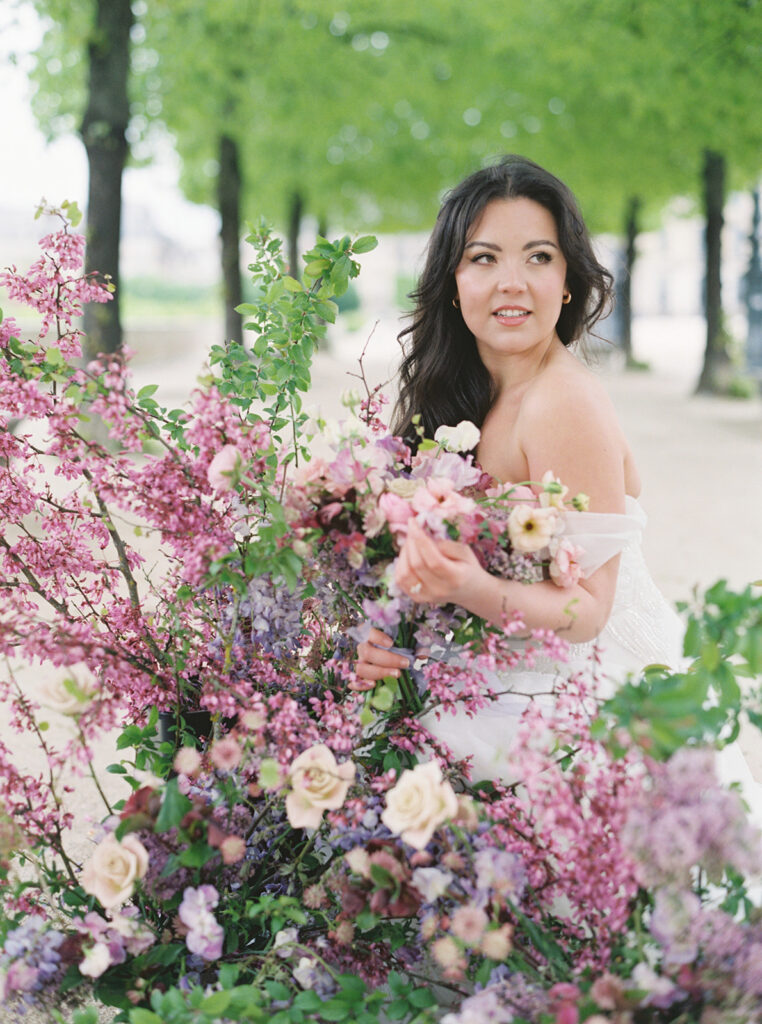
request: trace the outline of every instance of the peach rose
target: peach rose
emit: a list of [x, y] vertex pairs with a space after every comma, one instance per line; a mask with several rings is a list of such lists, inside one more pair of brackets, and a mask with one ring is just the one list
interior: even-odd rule
[[337, 764], [333, 752], [324, 744], [317, 744], [296, 757], [289, 769], [289, 776], [292, 788], [286, 799], [286, 810], [289, 823], [295, 828], [317, 828], [320, 824], [324, 809], [337, 809], [342, 806], [349, 787], [355, 776], [355, 765], [351, 762]]
[[96, 897], [104, 908], [109, 909], [123, 904], [132, 894], [136, 881], [144, 877], [147, 870], [149, 858], [148, 853], [140, 841], [133, 835], [129, 834], [120, 841], [112, 834], [108, 834], [98, 845], [89, 861], [85, 864], [80, 880], [83, 887], [87, 893]]
[[457, 797], [449, 783], [442, 779], [441, 770], [437, 762], [432, 762], [416, 765], [414, 769], [404, 771], [395, 785], [386, 795], [386, 808], [382, 814], [382, 821], [390, 830], [416, 849], [421, 850], [426, 846], [436, 829], [447, 820], [456, 816], [458, 809]]
[[527, 505], [518, 505], [512, 509], [508, 519], [508, 530], [511, 543], [516, 550], [523, 553], [534, 553], [548, 546], [553, 536], [558, 532], [562, 525], [559, 517], [558, 510], [552, 507], [544, 508], [539, 508]]

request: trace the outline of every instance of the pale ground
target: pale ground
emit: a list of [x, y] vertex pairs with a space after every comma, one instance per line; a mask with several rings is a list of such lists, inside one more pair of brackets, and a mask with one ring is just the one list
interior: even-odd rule
[[[700, 368], [702, 337], [700, 320], [643, 318], [636, 322], [635, 355], [652, 363], [649, 373], [621, 372], [614, 357], [601, 362], [600, 368], [634, 452], [644, 484], [641, 499], [650, 519], [645, 545], [647, 559], [658, 585], [671, 601], [689, 597], [693, 586], [705, 587], [722, 577], [738, 588], [762, 577], [762, 402], [693, 397], [691, 393]], [[214, 324], [188, 330], [135, 336], [128, 341], [137, 351], [135, 367], [136, 384], [159, 383], [157, 398], [168, 405], [180, 405], [192, 387], [202, 364], [206, 345], [217, 340]], [[316, 355], [313, 370], [313, 391], [309, 401], [330, 417], [341, 415], [340, 394], [348, 387], [357, 387], [357, 361], [373, 324], [354, 332], [334, 331], [330, 351]], [[399, 355], [394, 337], [400, 326], [391, 320], [377, 326], [365, 360], [366, 377], [371, 386], [390, 378]], [[103, 813], [85, 780], [77, 785], [73, 800], [81, 822], [76, 855], [86, 855], [92, 833], [88, 820], [97, 820]], [[755, 735], [743, 738], [744, 751], [756, 778], [762, 781], [762, 746]], [[105, 740], [96, 752], [96, 764], [105, 765], [116, 759], [112, 742]], [[32, 745], [12, 742], [25, 764], [39, 763]], [[117, 778], [107, 775], [112, 795], [119, 793]], [[8, 727], [0, 724], [0, 736], [8, 742]], [[41, 1018], [25, 1017], [32, 1024]], [[7, 1019], [0, 1009], [0, 1022]]]

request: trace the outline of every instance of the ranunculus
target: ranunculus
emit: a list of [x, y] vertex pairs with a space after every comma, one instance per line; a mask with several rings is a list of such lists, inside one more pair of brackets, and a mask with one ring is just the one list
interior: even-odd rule
[[286, 799], [286, 810], [289, 823], [294, 828], [317, 828], [320, 824], [324, 809], [337, 809], [342, 806], [349, 787], [355, 776], [355, 765], [351, 762], [337, 763], [333, 753], [325, 744], [316, 744], [296, 757], [289, 769], [289, 776], [292, 788]]
[[550, 577], [558, 587], [570, 587], [576, 584], [583, 575], [580, 560], [584, 553], [584, 549], [574, 544], [567, 538], [562, 537], [552, 540], [550, 545], [551, 559], [549, 567]]
[[458, 423], [455, 427], [443, 425], [436, 430], [434, 440], [443, 447], [452, 452], [468, 452], [473, 450], [477, 445], [480, 439], [480, 430], [471, 421], [465, 420]]
[[390, 830], [416, 849], [421, 850], [426, 846], [436, 829], [447, 820], [456, 816], [458, 808], [457, 798], [450, 784], [442, 778], [441, 770], [437, 762], [432, 761], [403, 772], [396, 784], [386, 795], [386, 808], [381, 816], [384, 823]]
[[85, 865], [80, 878], [81, 884], [87, 893], [96, 897], [104, 908], [108, 909], [123, 904], [132, 894], [136, 881], [144, 877], [147, 870], [149, 857], [145, 848], [136, 836], [129, 834], [120, 841], [112, 834], [108, 834], [96, 848], [91, 858]]
[[511, 543], [516, 550], [523, 553], [534, 553], [548, 546], [553, 536], [557, 533], [561, 526], [561, 522], [558, 512], [555, 508], [540, 508], [528, 505], [517, 505], [512, 509], [508, 519], [508, 530]]
[[214, 765], [219, 769], [223, 771], [231, 771], [235, 769], [240, 762], [242, 755], [242, 749], [238, 742], [232, 737], [226, 737], [215, 742], [211, 748], [210, 753], [210, 757]]
[[67, 667], [55, 675], [44, 678], [37, 687], [37, 697], [42, 705], [61, 714], [72, 716], [76, 716], [85, 711], [97, 689], [96, 679], [86, 664], [79, 663]]
[[232, 489], [235, 483], [243, 461], [240, 451], [233, 445], [228, 444], [222, 447], [212, 459], [207, 470], [207, 479], [212, 488], [219, 491], [227, 491]]
[[173, 768], [177, 773], [189, 776], [193, 776], [197, 774], [201, 767], [202, 761], [200, 753], [195, 748], [185, 746], [177, 750], [173, 760]]
[[79, 970], [82, 975], [92, 978], [100, 977], [109, 966], [111, 966], [112, 961], [109, 949], [107, 944], [103, 942], [96, 942], [91, 948], [87, 950], [83, 959], [79, 966]]
[[467, 945], [472, 946], [478, 946], [484, 934], [490, 919], [482, 908], [466, 904], [460, 906], [454, 911], [451, 921], [451, 929], [453, 934]]

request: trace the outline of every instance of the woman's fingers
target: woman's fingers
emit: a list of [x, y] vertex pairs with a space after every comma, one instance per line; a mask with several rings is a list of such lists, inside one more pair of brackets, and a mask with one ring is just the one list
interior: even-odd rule
[[391, 638], [380, 630], [372, 629], [369, 634], [368, 640], [358, 645], [358, 659], [355, 666], [355, 672], [361, 679], [373, 681], [377, 681], [389, 675], [399, 678], [401, 669], [409, 667], [409, 659], [388, 649], [392, 644]]

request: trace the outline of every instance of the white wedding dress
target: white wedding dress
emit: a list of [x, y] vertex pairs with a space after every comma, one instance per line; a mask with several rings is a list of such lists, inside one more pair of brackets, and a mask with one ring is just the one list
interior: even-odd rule
[[[648, 664], [663, 664], [677, 671], [685, 661], [682, 654], [683, 623], [653, 582], [642, 553], [642, 538], [647, 518], [637, 499], [627, 496], [625, 514], [567, 511], [565, 534], [586, 552], [581, 565], [587, 576], [617, 554], [621, 555], [614, 601], [608, 623], [594, 642], [570, 645], [569, 661], [558, 664], [538, 657], [532, 670], [522, 669], [497, 677], [491, 682], [495, 690], [503, 690], [500, 697], [470, 718], [463, 712], [442, 715], [438, 720], [432, 712], [423, 719], [428, 730], [451, 748], [457, 760], [472, 755], [472, 780], [502, 778], [507, 781], [505, 770], [521, 716], [530, 700], [549, 703], [558, 674], [590, 667], [594, 646], [599, 660], [598, 672], [603, 676], [599, 694], [604, 696], [632, 674], [637, 674]], [[754, 780], [739, 748], [735, 743], [718, 754], [718, 772], [724, 783], [739, 782], [753, 821], [762, 829], [762, 788]]]

